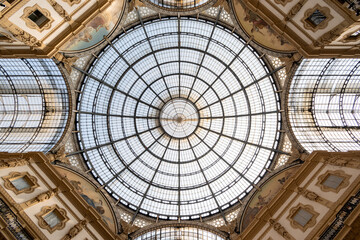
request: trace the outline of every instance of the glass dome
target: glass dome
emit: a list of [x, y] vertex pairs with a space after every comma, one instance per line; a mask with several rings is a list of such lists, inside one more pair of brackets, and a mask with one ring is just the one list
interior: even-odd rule
[[179, 11], [193, 10], [196, 9], [200, 8], [214, 1], [208, 0], [186, 0], [182, 1], [172, 0], [147, 0], [149, 3], [166, 10]]
[[85, 75], [78, 100], [77, 126], [79, 143], [82, 155], [94, 178], [118, 201], [134, 211], [133, 221], [138, 213], [162, 219], [194, 219], [220, 213], [235, 204], [247, 194], [264, 175], [275, 156], [280, 135], [279, 131], [281, 123], [279, 98], [270, 71], [258, 54], [237, 35], [229, 30], [212, 22], [199, 19], [170, 17], [150, 21], [128, 30], [116, 38], [98, 55]]
[[155, 239], [159, 240], [163, 239], [164, 240], [225, 240], [226, 238], [222, 236], [220, 236], [212, 232], [196, 227], [177, 227], [169, 226], [167, 227], [163, 227], [152, 230], [132, 239], [137, 240], [151, 240]]

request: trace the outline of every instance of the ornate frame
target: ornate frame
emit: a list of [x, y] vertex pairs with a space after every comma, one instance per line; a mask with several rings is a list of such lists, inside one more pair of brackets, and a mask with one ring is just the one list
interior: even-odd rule
[[77, 4], [81, 2], [81, 0], [64, 0], [62, 1], [66, 2], [71, 6], [75, 4]]
[[[56, 230], [60, 230], [64, 228], [66, 224], [66, 223], [69, 219], [66, 214], [66, 210], [59, 207], [59, 206], [55, 204], [51, 206], [44, 206], [41, 210], [40, 212], [35, 215], [38, 220], [38, 223], [40, 227], [47, 230], [51, 233], [52, 233]], [[55, 211], [56, 211], [57, 216], [59, 216], [59, 218], [62, 218], [60, 223], [59, 223], [53, 227], [50, 227], [46, 222], [44, 219], [44, 216], [54, 211]]]
[[0, 42], [7, 42], [11, 43], [15, 41], [11, 36], [12, 35], [6, 34], [8, 33], [2, 32], [0, 30], [0, 34], [4, 36], [5, 37], [1, 37], [0, 35]]
[[[327, 27], [330, 20], [334, 18], [333, 17], [330, 13], [330, 9], [327, 7], [320, 6], [319, 4], [316, 4], [314, 7], [309, 9], [305, 11], [304, 16], [301, 20], [301, 21], [303, 24], [305, 29], [311, 30], [314, 32], [315, 32], [320, 29], [323, 29]], [[317, 10], [319, 11], [327, 18], [322, 21], [322, 22], [315, 26], [310, 23], [307, 19], [308, 18]]]
[[[9, 190], [13, 191], [16, 195], [23, 193], [30, 193], [34, 192], [35, 188], [39, 187], [38, 183], [37, 182], [37, 178], [31, 175], [27, 172], [10, 172], [10, 174], [6, 176], [2, 177], [2, 178], [4, 181], [4, 187]], [[26, 182], [27, 181], [30, 186], [30, 188], [26, 188], [21, 190], [19, 190], [12, 184], [12, 180], [18, 179], [19, 178], [24, 178]]]
[[273, 0], [276, 2], [274, 3], [280, 4], [284, 6], [288, 3], [294, 0]]
[[[316, 218], [318, 217], [319, 213], [317, 213], [311, 205], [304, 205], [300, 203], [295, 207], [291, 208], [289, 211], [290, 213], [287, 218], [290, 222], [291, 226], [296, 229], [297, 228], [303, 231], [304, 232], [309, 228], [314, 226], [316, 223]], [[293, 219], [294, 217], [300, 209], [302, 209], [308, 212], [313, 215], [312, 216], [311, 219], [303, 226], [301, 225]]]
[[[316, 184], [322, 191], [327, 192], [331, 191], [332, 192], [338, 193], [341, 189], [346, 187], [350, 184], [349, 180], [351, 176], [346, 174], [344, 171], [340, 170], [333, 171], [329, 170], [328, 171], [318, 177], [318, 180]], [[343, 178], [343, 180], [336, 189], [325, 186], [323, 183], [330, 175], [335, 175]]]
[[[51, 25], [54, 20], [51, 16], [50, 12], [47, 10], [43, 8], [42, 8], [37, 4], [35, 4], [35, 5], [31, 7], [27, 7], [23, 10], [23, 14], [21, 17], [25, 22], [26, 26], [27, 26], [32, 29], [36, 29], [41, 32], [46, 29], [50, 29], [51, 27]], [[44, 26], [40, 27], [30, 19], [29, 18], [30, 15], [37, 10], [39, 11], [49, 20]]]
[[346, 42], [344, 43], [351, 42], [355, 42], [359, 40], [360, 40], [360, 34], [354, 37], [355, 36], [350, 36], [354, 33], [360, 30], [360, 29], [357, 29], [357, 30], [350, 32], [352, 33], [347, 34], [342, 38], [341, 42]]

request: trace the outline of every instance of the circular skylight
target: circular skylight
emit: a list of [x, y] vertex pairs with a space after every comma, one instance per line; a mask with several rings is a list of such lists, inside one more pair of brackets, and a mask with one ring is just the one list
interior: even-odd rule
[[110, 43], [97, 57], [85, 75], [78, 101], [77, 127], [79, 131], [78, 136], [82, 155], [93, 176], [120, 203], [134, 210], [133, 221], [139, 213], [163, 219], [194, 219], [220, 213], [236, 203], [246, 195], [265, 174], [277, 150], [281, 122], [279, 110], [280, 106], [276, 88], [266, 65], [256, 52], [237, 35], [229, 30], [213, 22], [199, 19], [170, 17], [149, 21], [128, 30]]

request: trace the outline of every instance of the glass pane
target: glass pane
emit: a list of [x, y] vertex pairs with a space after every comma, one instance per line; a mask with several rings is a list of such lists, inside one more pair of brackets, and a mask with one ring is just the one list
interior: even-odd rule
[[313, 215], [305, 210], [304, 209], [300, 209], [293, 218], [294, 220], [295, 221], [300, 224], [300, 225], [304, 227], [310, 220], [311, 219]]
[[344, 178], [339, 176], [333, 175], [329, 175], [323, 183], [323, 185], [330, 188], [337, 189], [344, 179]]
[[53, 211], [49, 213], [43, 217], [43, 218], [48, 225], [52, 228], [56, 226], [57, 224], [61, 223], [61, 221], [57, 214]]
[[16, 189], [20, 191], [21, 190], [26, 189], [31, 187], [28, 182], [24, 177], [20, 177], [22, 178], [16, 178], [18, 179], [11, 180], [11, 182]]

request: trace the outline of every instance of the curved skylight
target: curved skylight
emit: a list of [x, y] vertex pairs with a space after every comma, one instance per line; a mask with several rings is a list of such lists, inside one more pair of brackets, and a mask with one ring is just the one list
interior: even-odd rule
[[227, 29], [212, 22], [199, 19], [170, 17], [150, 21], [128, 30], [110, 43], [96, 58], [85, 77], [78, 101], [77, 129], [80, 131], [78, 135], [82, 155], [96, 180], [119, 202], [134, 210], [134, 218], [140, 213], [164, 219], [193, 219], [223, 212], [227, 208], [235, 204], [247, 194], [266, 172], [265, 168], [269, 167], [277, 150], [281, 121], [279, 111], [279, 100], [270, 72], [259, 55], [238, 36]]
[[195, 240], [224, 240], [225, 238], [215, 234], [215, 233], [198, 228], [194, 227], [163, 227], [145, 233], [133, 239], [136, 240], [151, 240], [155, 239], [160, 240]]
[[178, 11], [189, 10], [190, 10], [201, 7], [205, 5], [211, 1], [212, 0], [185, 0], [181, 1], [175, 0], [146, 0], [149, 2], [161, 8]]
[[69, 104], [68, 88], [62, 74], [52, 59], [0, 59], [0, 152], [20, 152], [39, 151], [46, 152], [50, 151], [61, 138], [68, 120]]
[[293, 78], [290, 89], [288, 106], [289, 112], [289, 118], [292, 130], [300, 143], [306, 150], [311, 152], [315, 150], [338, 151], [360, 150], [360, 83], [359, 79], [360, 73], [360, 59], [305, 59], [300, 65]]

